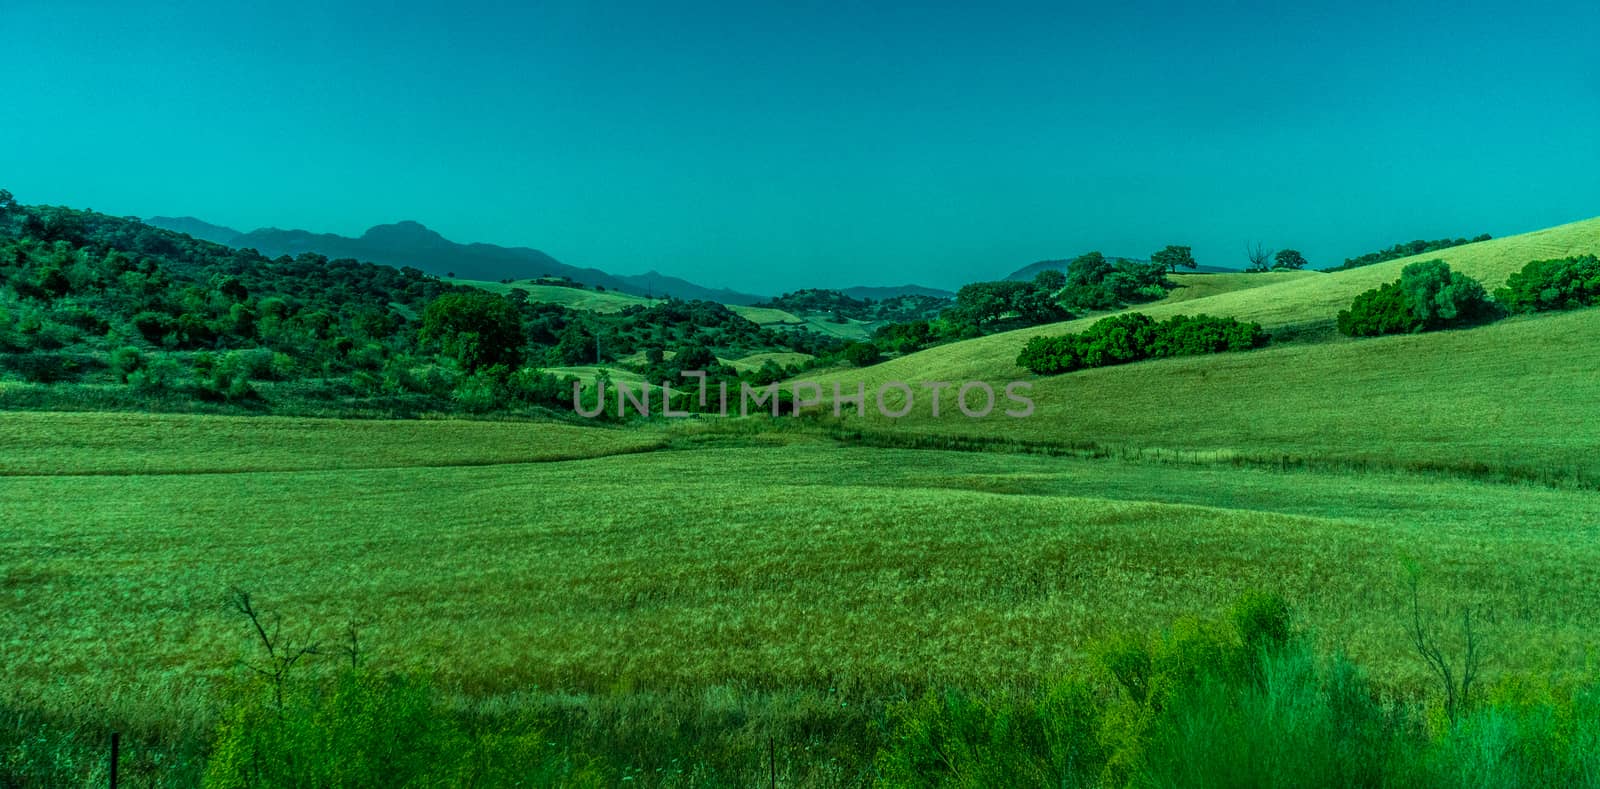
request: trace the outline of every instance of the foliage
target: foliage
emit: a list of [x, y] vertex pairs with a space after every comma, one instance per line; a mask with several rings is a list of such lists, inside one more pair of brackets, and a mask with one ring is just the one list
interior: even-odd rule
[[1273, 269], [1298, 270], [1306, 268], [1309, 264], [1305, 257], [1298, 250], [1284, 249], [1275, 253]]
[[882, 355], [877, 345], [872, 343], [858, 342], [846, 346], [843, 353], [844, 359], [854, 367], [866, 367], [879, 363], [882, 359]]
[[1190, 246], [1169, 245], [1151, 255], [1151, 263], [1162, 266], [1167, 270], [1175, 273], [1178, 268], [1194, 269], [1198, 267]]
[[1085, 368], [1124, 364], [1145, 359], [1247, 350], [1265, 345], [1270, 340], [1258, 324], [1202, 315], [1195, 316], [1177, 315], [1159, 323], [1143, 313], [1131, 312], [1102, 319], [1082, 333], [1036, 337], [1028, 341], [1017, 358], [1016, 364], [1038, 374], [1056, 374]]
[[510, 302], [502, 297], [482, 292], [449, 293], [431, 302], [423, 313], [420, 337], [423, 341], [436, 343], [470, 374], [494, 365], [513, 366], [521, 361], [523, 339], [521, 325]]
[[1495, 291], [1495, 300], [1511, 312], [1530, 312], [1571, 309], [1590, 306], [1600, 303], [1600, 259], [1593, 255], [1587, 255], [1558, 259], [1532, 261], [1509, 277], [1504, 287]]
[[1054, 291], [1036, 280], [1031, 282], [1001, 281], [972, 283], [959, 288], [955, 304], [940, 316], [948, 322], [959, 325], [970, 326], [980, 331], [990, 331], [1056, 322], [1069, 319], [1071, 315], [1057, 301]]
[[1435, 330], [1483, 323], [1499, 317], [1499, 307], [1489, 299], [1481, 283], [1471, 277], [1455, 272], [1443, 260], [1431, 260], [1411, 264], [1405, 267], [1399, 280], [1359, 294], [1349, 309], [1339, 312], [1336, 322], [1339, 331], [1348, 336], [1373, 336]]
[[1488, 241], [1492, 238], [1488, 233], [1471, 238], [1442, 239], [1431, 241], [1417, 240], [1405, 243], [1401, 243], [1380, 251], [1346, 259], [1341, 265], [1327, 270], [1340, 271], [1370, 265], [1396, 259], [1424, 254], [1467, 244]]
[[1089, 252], [1071, 261], [1067, 266], [1064, 302], [1070, 307], [1088, 310], [1114, 309], [1125, 304], [1150, 301], [1162, 298], [1170, 285], [1165, 276], [1168, 262], [1145, 262], [1122, 259], [1111, 261], [1099, 252]]

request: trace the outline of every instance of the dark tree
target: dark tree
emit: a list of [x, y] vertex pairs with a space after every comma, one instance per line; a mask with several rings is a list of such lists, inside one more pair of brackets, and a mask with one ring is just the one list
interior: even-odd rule
[[520, 322], [510, 303], [502, 297], [482, 292], [448, 293], [431, 302], [424, 311], [420, 338], [427, 342], [437, 343], [444, 353], [454, 357], [468, 373], [496, 365], [517, 366], [521, 360], [523, 340]]
[[1300, 270], [1308, 266], [1308, 262], [1300, 252], [1292, 249], [1285, 249], [1277, 252], [1274, 259], [1274, 268], [1281, 269]]
[[1153, 263], [1160, 265], [1164, 269], [1175, 273], [1180, 268], [1197, 269], [1197, 263], [1192, 254], [1192, 248], [1188, 246], [1169, 245], [1153, 254], [1151, 259]]

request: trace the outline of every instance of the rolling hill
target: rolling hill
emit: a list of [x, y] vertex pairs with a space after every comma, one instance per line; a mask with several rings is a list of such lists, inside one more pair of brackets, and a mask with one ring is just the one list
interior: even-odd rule
[[[937, 347], [860, 370], [836, 371], [818, 379], [851, 390], [861, 381], [871, 390], [889, 381], [1029, 380], [1037, 410], [1031, 418], [966, 419], [948, 412], [932, 419], [924, 396], [907, 418], [893, 421], [872, 413], [846, 420], [864, 427], [1004, 441], [1023, 441], [1184, 458], [1201, 461], [1303, 462], [1447, 470], [1593, 482], [1600, 479], [1600, 462], [1591, 449], [1600, 444], [1600, 382], [1587, 349], [1600, 340], [1600, 309], [1510, 318], [1487, 327], [1372, 339], [1289, 343], [1247, 353], [1168, 359], [1046, 377], [1033, 376], [1013, 365], [1018, 349], [1030, 336], [1084, 328], [1093, 318], [1018, 331]], [[1154, 316], [1200, 312], [1260, 321], [1273, 331], [1329, 321], [1356, 293], [1395, 278], [1411, 258], [1338, 273], [1290, 275], [1273, 284], [1138, 308]], [[1600, 251], [1600, 219], [1428, 254], [1443, 258], [1493, 288], [1529, 260]]]
[[[1337, 314], [1359, 293], [1398, 278], [1402, 269], [1411, 263], [1429, 259], [1444, 259], [1455, 269], [1479, 279], [1491, 292], [1529, 261], [1600, 252], [1600, 217], [1578, 222], [1340, 272], [1321, 274], [1312, 272], [1240, 275], [1227, 281], [1236, 285], [1253, 277], [1270, 277], [1269, 284], [1242, 289], [1225, 289], [1208, 296], [1164, 300], [1129, 309], [1161, 319], [1175, 314], [1208, 314], [1258, 322], [1281, 339], [1288, 336], [1328, 337]], [[1095, 316], [1062, 323], [1021, 329], [929, 349], [896, 359], [865, 371], [872, 377], [884, 380], [952, 380], [986, 378], [1010, 378], [1028, 374], [1013, 363], [1023, 343], [1033, 336], [1081, 331], [1103, 316]]]

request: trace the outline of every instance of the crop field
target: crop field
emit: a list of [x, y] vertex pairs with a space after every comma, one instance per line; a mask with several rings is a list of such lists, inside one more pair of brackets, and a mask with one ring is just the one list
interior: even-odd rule
[[[293, 467], [283, 433], [256, 419], [206, 418], [203, 431], [235, 449], [193, 456], [187, 469], [143, 474], [141, 440], [89, 449], [0, 482], [0, 509], [7, 512], [0, 617], [8, 695], [47, 705], [120, 702], [224, 679], [250, 647], [249, 634], [222, 604], [229, 587], [248, 588], [297, 627], [326, 629], [359, 617], [372, 661], [396, 669], [430, 669], [466, 692], [492, 694], [532, 686], [596, 693], [619, 683], [640, 687], [888, 686], [937, 680], [971, 685], [1051, 676], [1082, 660], [1084, 643], [1107, 632], [1154, 627], [1190, 612], [1214, 610], [1245, 589], [1271, 586], [1293, 599], [1315, 636], [1402, 685], [1421, 683], [1423, 671], [1404, 638], [1399, 567], [1408, 558], [1425, 568], [1430, 596], [1497, 612], [1491, 636], [1501, 666], [1577, 672], [1586, 666], [1586, 641], [1600, 622], [1600, 493], [1377, 473], [1318, 473], [980, 453], [847, 447], [798, 432], [731, 444], [708, 432], [682, 432], [669, 450], [582, 459], [506, 462], [495, 442], [375, 424], [417, 455], [415, 465], [356, 469], [330, 452]], [[557, 455], [628, 453], [637, 445], [604, 443], [601, 430], [528, 425], [570, 445]], [[102, 416], [67, 423], [84, 439], [112, 434]], [[435, 465], [438, 441], [460, 441], [450, 466]], [[278, 458], [276, 471], [258, 471], [261, 456]], [[74, 684], [54, 681], [70, 665]]]

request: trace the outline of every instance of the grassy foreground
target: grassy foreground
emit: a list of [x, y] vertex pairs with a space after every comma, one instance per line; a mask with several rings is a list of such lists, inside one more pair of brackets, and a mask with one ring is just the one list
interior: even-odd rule
[[[1416, 699], [1420, 727], [1436, 712], [1438, 692], [1408, 639], [1402, 563], [1423, 567], [1422, 599], [1431, 623], [1474, 610], [1487, 654], [1485, 682], [1531, 676], [1560, 687], [1587, 677], [1600, 602], [1589, 568], [1599, 565], [1600, 494], [1388, 473], [1289, 471], [1034, 456], [843, 447], [802, 434], [634, 433], [560, 425], [469, 423], [352, 423], [234, 418], [5, 414], [0, 430], [20, 450], [0, 485], [0, 642], [1, 700], [19, 729], [58, 732], [46, 745], [9, 745], [9, 758], [67, 780], [89, 780], [99, 763], [74, 740], [115, 725], [147, 738], [139, 775], [166, 786], [197, 778], [219, 707], [260, 657], [247, 624], [226, 603], [229, 588], [245, 588], [282, 623], [286, 642], [337, 641], [346, 622], [359, 622], [364, 670], [426, 677], [426, 696], [479, 721], [507, 719], [589, 740], [562, 745], [559, 772], [577, 783], [593, 756], [601, 785], [627, 773], [651, 785], [747, 785], [760, 772], [768, 736], [783, 741], [784, 785], [856, 785], [892, 774], [879, 761], [905, 703], [943, 687], [999, 702], [1093, 667], [1096, 644], [1226, 609], [1242, 592], [1265, 587], [1286, 596], [1317, 654], [1344, 653], [1395, 698]], [[183, 436], [182, 451], [161, 449], [172, 435]], [[151, 752], [189, 765], [162, 768]], [[340, 662], [319, 660], [310, 677]]]

